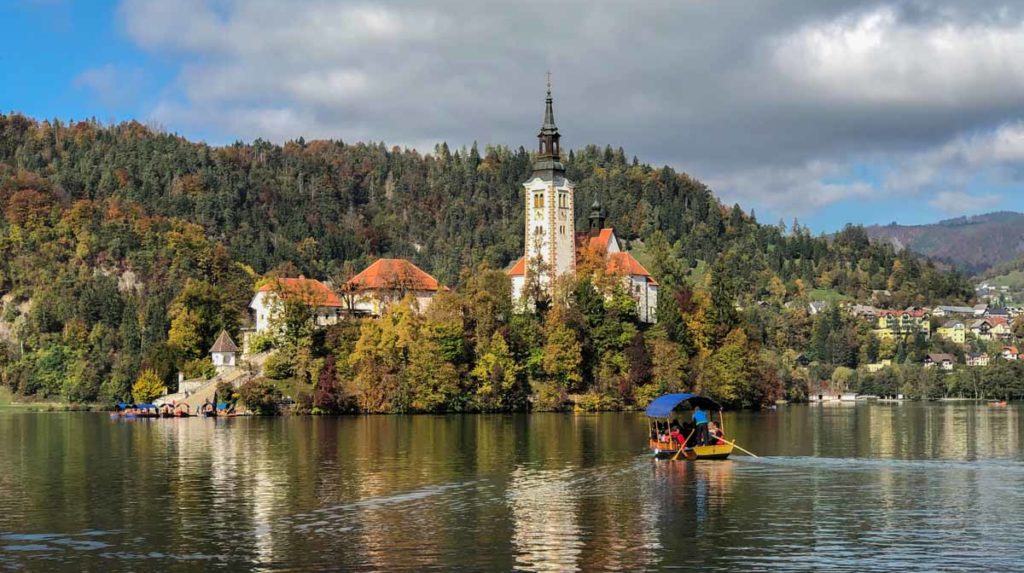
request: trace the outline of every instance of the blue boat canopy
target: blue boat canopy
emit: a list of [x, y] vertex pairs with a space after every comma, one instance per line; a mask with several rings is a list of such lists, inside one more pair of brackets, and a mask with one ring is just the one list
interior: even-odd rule
[[682, 393], [662, 395], [651, 402], [646, 411], [646, 416], [654, 418], [667, 418], [671, 416], [673, 410], [680, 404], [688, 401], [691, 405], [713, 411], [722, 409], [720, 405], [712, 399], [694, 394]]
[[136, 404], [135, 407], [139, 409], [156, 409], [157, 407], [156, 405], [152, 404]]

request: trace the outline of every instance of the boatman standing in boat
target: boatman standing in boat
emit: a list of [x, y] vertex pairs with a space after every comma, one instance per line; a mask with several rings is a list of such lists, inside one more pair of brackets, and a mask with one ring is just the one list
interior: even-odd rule
[[698, 406], [695, 406], [692, 417], [696, 430], [696, 443], [699, 445], [705, 445], [708, 440], [708, 424], [709, 420], [707, 412], [703, 410]]

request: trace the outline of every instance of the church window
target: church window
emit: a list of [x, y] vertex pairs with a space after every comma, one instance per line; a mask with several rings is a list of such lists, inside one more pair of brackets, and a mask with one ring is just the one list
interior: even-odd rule
[[559, 193], [558, 200], [558, 204], [559, 208], [563, 208], [563, 209], [567, 207], [567, 194], [565, 193]]
[[538, 193], [533, 196], [534, 208], [540, 209], [544, 207], [544, 199], [543, 194]]

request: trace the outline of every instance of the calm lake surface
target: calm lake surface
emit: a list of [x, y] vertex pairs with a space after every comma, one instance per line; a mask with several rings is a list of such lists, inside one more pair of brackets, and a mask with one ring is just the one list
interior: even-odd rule
[[726, 430], [762, 459], [739, 456], [724, 462], [658, 462], [645, 451], [646, 425], [640, 414], [567, 414], [248, 419], [112, 420], [105, 414], [0, 412], [0, 570], [412, 570], [849, 570], [1024, 570], [1024, 427], [1019, 407], [994, 408], [981, 404], [905, 404], [782, 407], [774, 413], [727, 413]]

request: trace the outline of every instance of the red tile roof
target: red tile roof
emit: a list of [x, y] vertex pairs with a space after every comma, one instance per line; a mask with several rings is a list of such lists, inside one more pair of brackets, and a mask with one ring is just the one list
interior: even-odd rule
[[322, 282], [314, 279], [307, 279], [301, 276], [297, 278], [279, 278], [268, 282], [259, 288], [259, 292], [274, 292], [283, 298], [298, 297], [308, 304], [314, 304], [320, 307], [343, 307], [342, 303], [335, 293]]
[[608, 255], [608, 263], [607, 270], [612, 273], [622, 273], [631, 276], [639, 276], [646, 277], [648, 282], [656, 286], [657, 284], [646, 268], [629, 253], [625, 252], [617, 252]]
[[589, 244], [591, 248], [603, 249], [606, 253], [613, 235], [613, 228], [602, 228], [598, 235], [590, 238]]
[[346, 286], [357, 291], [402, 288], [415, 291], [437, 291], [439, 287], [437, 280], [414, 264], [404, 259], [379, 259], [353, 278], [346, 282]]
[[[587, 248], [605, 255], [607, 259], [607, 273], [620, 273], [630, 276], [641, 276], [646, 277], [647, 283], [655, 286], [659, 285], [650, 274], [631, 254], [624, 252], [606, 253], [610, 243], [614, 236], [613, 228], [604, 228], [595, 236], [591, 237], [586, 234], [580, 234], [576, 236], [577, 256]], [[526, 272], [526, 258], [521, 256], [506, 273], [510, 276], [524, 276]]]
[[520, 257], [507, 273], [508, 275], [513, 276], [521, 276], [525, 275], [526, 267], [526, 257]]

